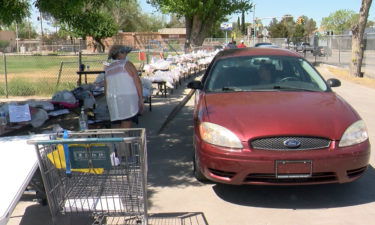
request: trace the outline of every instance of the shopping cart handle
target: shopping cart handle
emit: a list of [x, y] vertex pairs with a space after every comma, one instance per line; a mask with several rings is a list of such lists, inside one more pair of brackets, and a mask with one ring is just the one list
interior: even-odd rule
[[[65, 157], [66, 167], [66, 173], [68, 177], [71, 177], [71, 166], [69, 154], [69, 148], [68, 144], [63, 144], [64, 153]], [[63, 139], [67, 139], [68, 137], [68, 132], [65, 130], [63, 134]]]
[[139, 137], [126, 137], [122, 138], [69, 138], [65, 139], [49, 140], [31, 140], [26, 142], [29, 144], [45, 145], [48, 144], [48, 145], [55, 144], [84, 144], [103, 143], [107, 143], [120, 142], [131, 143], [135, 141], [139, 141], [143, 140]]

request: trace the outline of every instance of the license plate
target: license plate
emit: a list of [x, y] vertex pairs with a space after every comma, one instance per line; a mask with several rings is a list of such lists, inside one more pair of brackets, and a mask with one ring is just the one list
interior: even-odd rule
[[277, 160], [276, 163], [275, 167], [276, 173], [276, 178], [284, 179], [289, 178], [308, 178], [312, 176], [312, 161], [310, 160]]

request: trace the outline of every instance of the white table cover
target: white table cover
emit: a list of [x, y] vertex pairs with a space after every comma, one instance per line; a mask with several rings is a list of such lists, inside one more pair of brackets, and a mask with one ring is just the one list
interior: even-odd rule
[[16, 136], [0, 138], [0, 178], [1, 182], [0, 191], [0, 225], [4, 225], [8, 223], [9, 218], [22, 195], [33, 176], [33, 175], [38, 167], [38, 162], [35, 147], [36, 146], [27, 144], [27, 140], [36, 139], [40, 140], [50, 138], [47, 134], [41, 135]]

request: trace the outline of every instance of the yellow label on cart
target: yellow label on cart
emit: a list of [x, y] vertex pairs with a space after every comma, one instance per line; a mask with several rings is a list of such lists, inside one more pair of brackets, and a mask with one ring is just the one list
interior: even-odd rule
[[[57, 149], [47, 155], [48, 159], [50, 160], [52, 164], [54, 164], [57, 169], [66, 169], [66, 163], [63, 145], [59, 144], [58, 146], [57, 144]], [[74, 169], [74, 168], [70, 170], [73, 172], [91, 173], [96, 174], [101, 174], [104, 172], [104, 168], [92, 168], [78, 169]], [[82, 147], [89, 147], [92, 145], [83, 145], [71, 144], [73, 145], [69, 145], [69, 147], [79, 146]]]

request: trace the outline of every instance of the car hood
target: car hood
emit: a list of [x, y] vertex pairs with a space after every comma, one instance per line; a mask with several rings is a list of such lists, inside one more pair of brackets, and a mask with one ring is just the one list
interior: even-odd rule
[[341, 97], [332, 92], [262, 92], [257, 92], [208, 93], [203, 95], [205, 115], [206, 115], [205, 121], [215, 123], [227, 128], [237, 134], [241, 140], [245, 141], [252, 138], [268, 136], [308, 136], [325, 137], [334, 140], [339, 140], [346, 129], [354, 122], [360, 119], [358, 115], [349, 104], [344, 101]]

